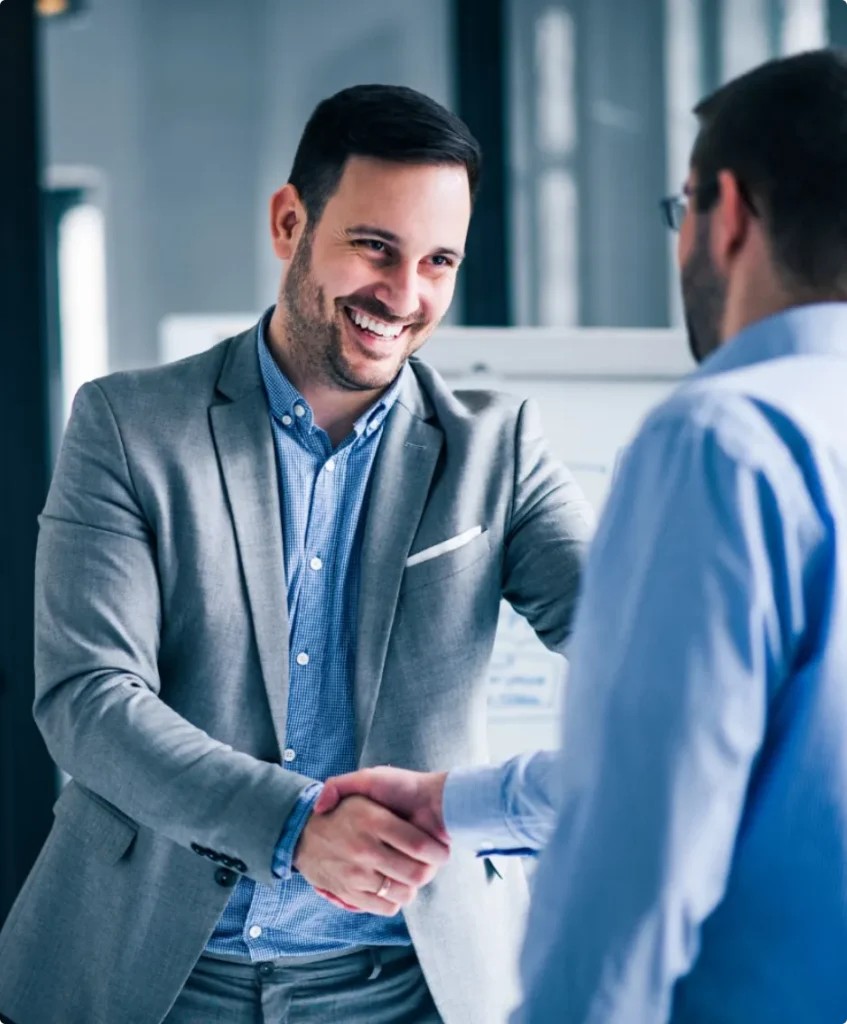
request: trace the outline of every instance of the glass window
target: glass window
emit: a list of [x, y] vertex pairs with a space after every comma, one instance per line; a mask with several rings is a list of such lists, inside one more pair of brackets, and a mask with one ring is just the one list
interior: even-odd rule
[[724, 81], [737, 77], [772, 56], [771, 15], [772, 6], [769, 0], [745, 0], [741, 3], [736, 0], [724, 0], [720, 17], [721, 35], [721, 74]]
[[579, 319], [578, 242], [578, 193], [572, 162], [576, 146], [577, 124], [575, 100], [575, 32], [573, 18], [565, 9], [549, 8], [540, 14], [535, 22], [536, 104], [537, 147], [542, 157], [542, 169], [537, 181], [537, 230], [539, 234], [539, 297], [537, 322], [542, 325], [569, 326], [577, 324]]
[[782, 0], [782, 21], [780, 35], [780, 51], [785, 55], [825, 46], [827, 41], [827, 13], [825, 0]]
[[547, 326], [573, 326], [579, 322], [578, 257], [578, 192], [573, 174], [566, 169], [552, 167], [542, 172], [538, 180], [539, 248], [539, 298], [538, 323]]
[[108, 346], [106, 304], [106, 268], [104, 218], [101, 210], [88, 201], [71, 207], [61, 218], [58, 228], [58, 279], [60, 360], [62, 385], [62, 420], [66, 423], [76, 391], [84, 382], [108, 373]]
[[[666, 82], [668, 195], [677, 192], [688, 175], [689, 159], [696, 136], [696, 120], [692, 115], [692, 110], [705, 91], [705, 74], [701, 24], [702, 13], [700, 0], [665, 0], [666, 31], [665, 78]], [[681, 325], [683, 321], [682, 305], [676, 263], [676, 238], [670, 234], [667, 239], [670, 283], [668, 288], [669, 304], [669, 321], [671, 325]]]

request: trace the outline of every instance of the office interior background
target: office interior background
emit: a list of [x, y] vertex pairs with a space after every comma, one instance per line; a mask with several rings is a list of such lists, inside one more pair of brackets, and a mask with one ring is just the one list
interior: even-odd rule
[[451, 321], [458, 326], [664, 328], [681, 324], [673, 243], [658, 216], [658, 198], [681, 187], [697, 126], [690, 109], [703, 94], [767, 58], [832, 43], [847, 46], [847, 4], [840, 0], [253, 0], [0, 0], [0, 646], [0, 922], [6, 914], [49, 829], [58, 776], [32, 721], [32, 567], [38, 516], [72, 396], [83, 381], [110, 371], [158, 362], [162, 325], [169, 317], [238, 314], [265, 309], [276, 297], [279, 269], [267, 237], [267, 199], [286, 178], [302, 127], [318, 100], [356, 82], [409, 84], [446, 104], [465, 118], [485, 150], [484, 178]]

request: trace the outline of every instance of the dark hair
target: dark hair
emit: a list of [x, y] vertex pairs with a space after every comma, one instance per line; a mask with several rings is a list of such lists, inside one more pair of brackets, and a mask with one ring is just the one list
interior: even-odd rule
[[696, 207], [703, 213], [715, 199], [715, 189], [708, 189], [722, 170], [732, 171], [749, 197], [752, 208], [763, 218], [775, 261], [788, 287], [823, 297], [847, 297], [847, 51], [828, 48], [769, 62], [727, 84], [694, 108], [702, 124], [691, 159], [699, 183], [708, 187]]
[[430, 98], [410, 88], [384, 85], [358, 85], [339, 92], [319, 104], [309, 119], [298, 146], [289, 180], [296, 187], [312, 224], [319, 220], [325, 205], [337, 189], [348, 159], [355, 156], [373, 158], [405, 164], [438, 165], [447, 164], [464, 165], [467, 170], [471, 199], [475, 197], [479, 182], [481, 153], [479, 145], [462, 120]]

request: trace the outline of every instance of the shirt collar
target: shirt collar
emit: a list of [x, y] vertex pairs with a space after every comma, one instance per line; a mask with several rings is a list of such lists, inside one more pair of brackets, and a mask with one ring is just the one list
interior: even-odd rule
[[825, 355], [847, 357], [847, 303], [832, 302], [797, 306], [754, 323], [740, 332], [709, 356], [694, 373], [694, 377], [708, 377], [776, 358], [794, 355]]
[[[300, 422], [303, 428], [310, 429], [315, 428], [313, 414], [308, 402], [286, 376], [271, 355], [266, 339], [266, 328], [275, 307], [271, 306], [263, 315], [258, 325], [258, 355], [261, 374], [271, 411], [274, 417], [281, 421], [286, 417]], [[403, 367], [391, 385], [375, 404], [363, 413], [354, 423], [353, 431], [357, 438], [373, 434], [382, 424], [399, 396], [404, 378], [409, 371], [408, 364], [404, 363]], [[305, 411], [299, 417], [296, 412], [298, 406]]]

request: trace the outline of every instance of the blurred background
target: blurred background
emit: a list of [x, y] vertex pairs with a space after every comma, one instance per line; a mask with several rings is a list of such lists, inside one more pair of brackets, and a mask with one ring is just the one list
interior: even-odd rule
[[[671, 248], [656, 214], [656, 199], [682, 185], [695, 126], [690, 108], [705, 92], [770, 56], [825, 44], [833, 13], [847, 15], [845, 0], [561, 0], [238, 0], [42, 0], [44, 12], [68, 9], [38, 22], [44, 185], [52, 259], [57, 271], [63, 361], [71, 378], [87, 372], [96, 357], [111, 369], [141, 366], [156, 361], [159, 324], [167, 315], [263, 310], [275, 297], [280, 272], [268, 239], [268, 198], [285, 180], [302, 127], [318, 100], [346, 86], [366, 81], [408, 84], [432, 96], [463, 115], [481, 141], [486, 159], [484, 185], [473, 227], [477, 237], [455, 318], [462, 323], [541, 325], [663, 326], [678, 317]], [[74, 336], [83, 313], [87, 338], [85, 355], [75, 348]]]
[[847, 46], [847, 4], [840, 0], [227, 0], [0, 0], [0, 603], [0, 921], [25, 876], [49, 827], [56, 775], [32, 722], [31, 577], [36, 525], [53, 459], [73, 395], [83, 381], [116, 369], [142, 367], [160, 360], [162, 323], [175, 316], [232, 315], [251, 317], [275, 300], [280, 272], [268, 241], [267, 199], [285, 181], [302, 127], [318, 100], [356, 82], [409, 84], [446, 104], [465, 118], [485, 150], [484, 177], [452, 319], [455, 325], [658, 328], [680, 324], [673, 242], [659, 220], [658, 198], [681, 187], [696, 126], [690, 109], [706, 92], [767, 58], [832, 43]]

